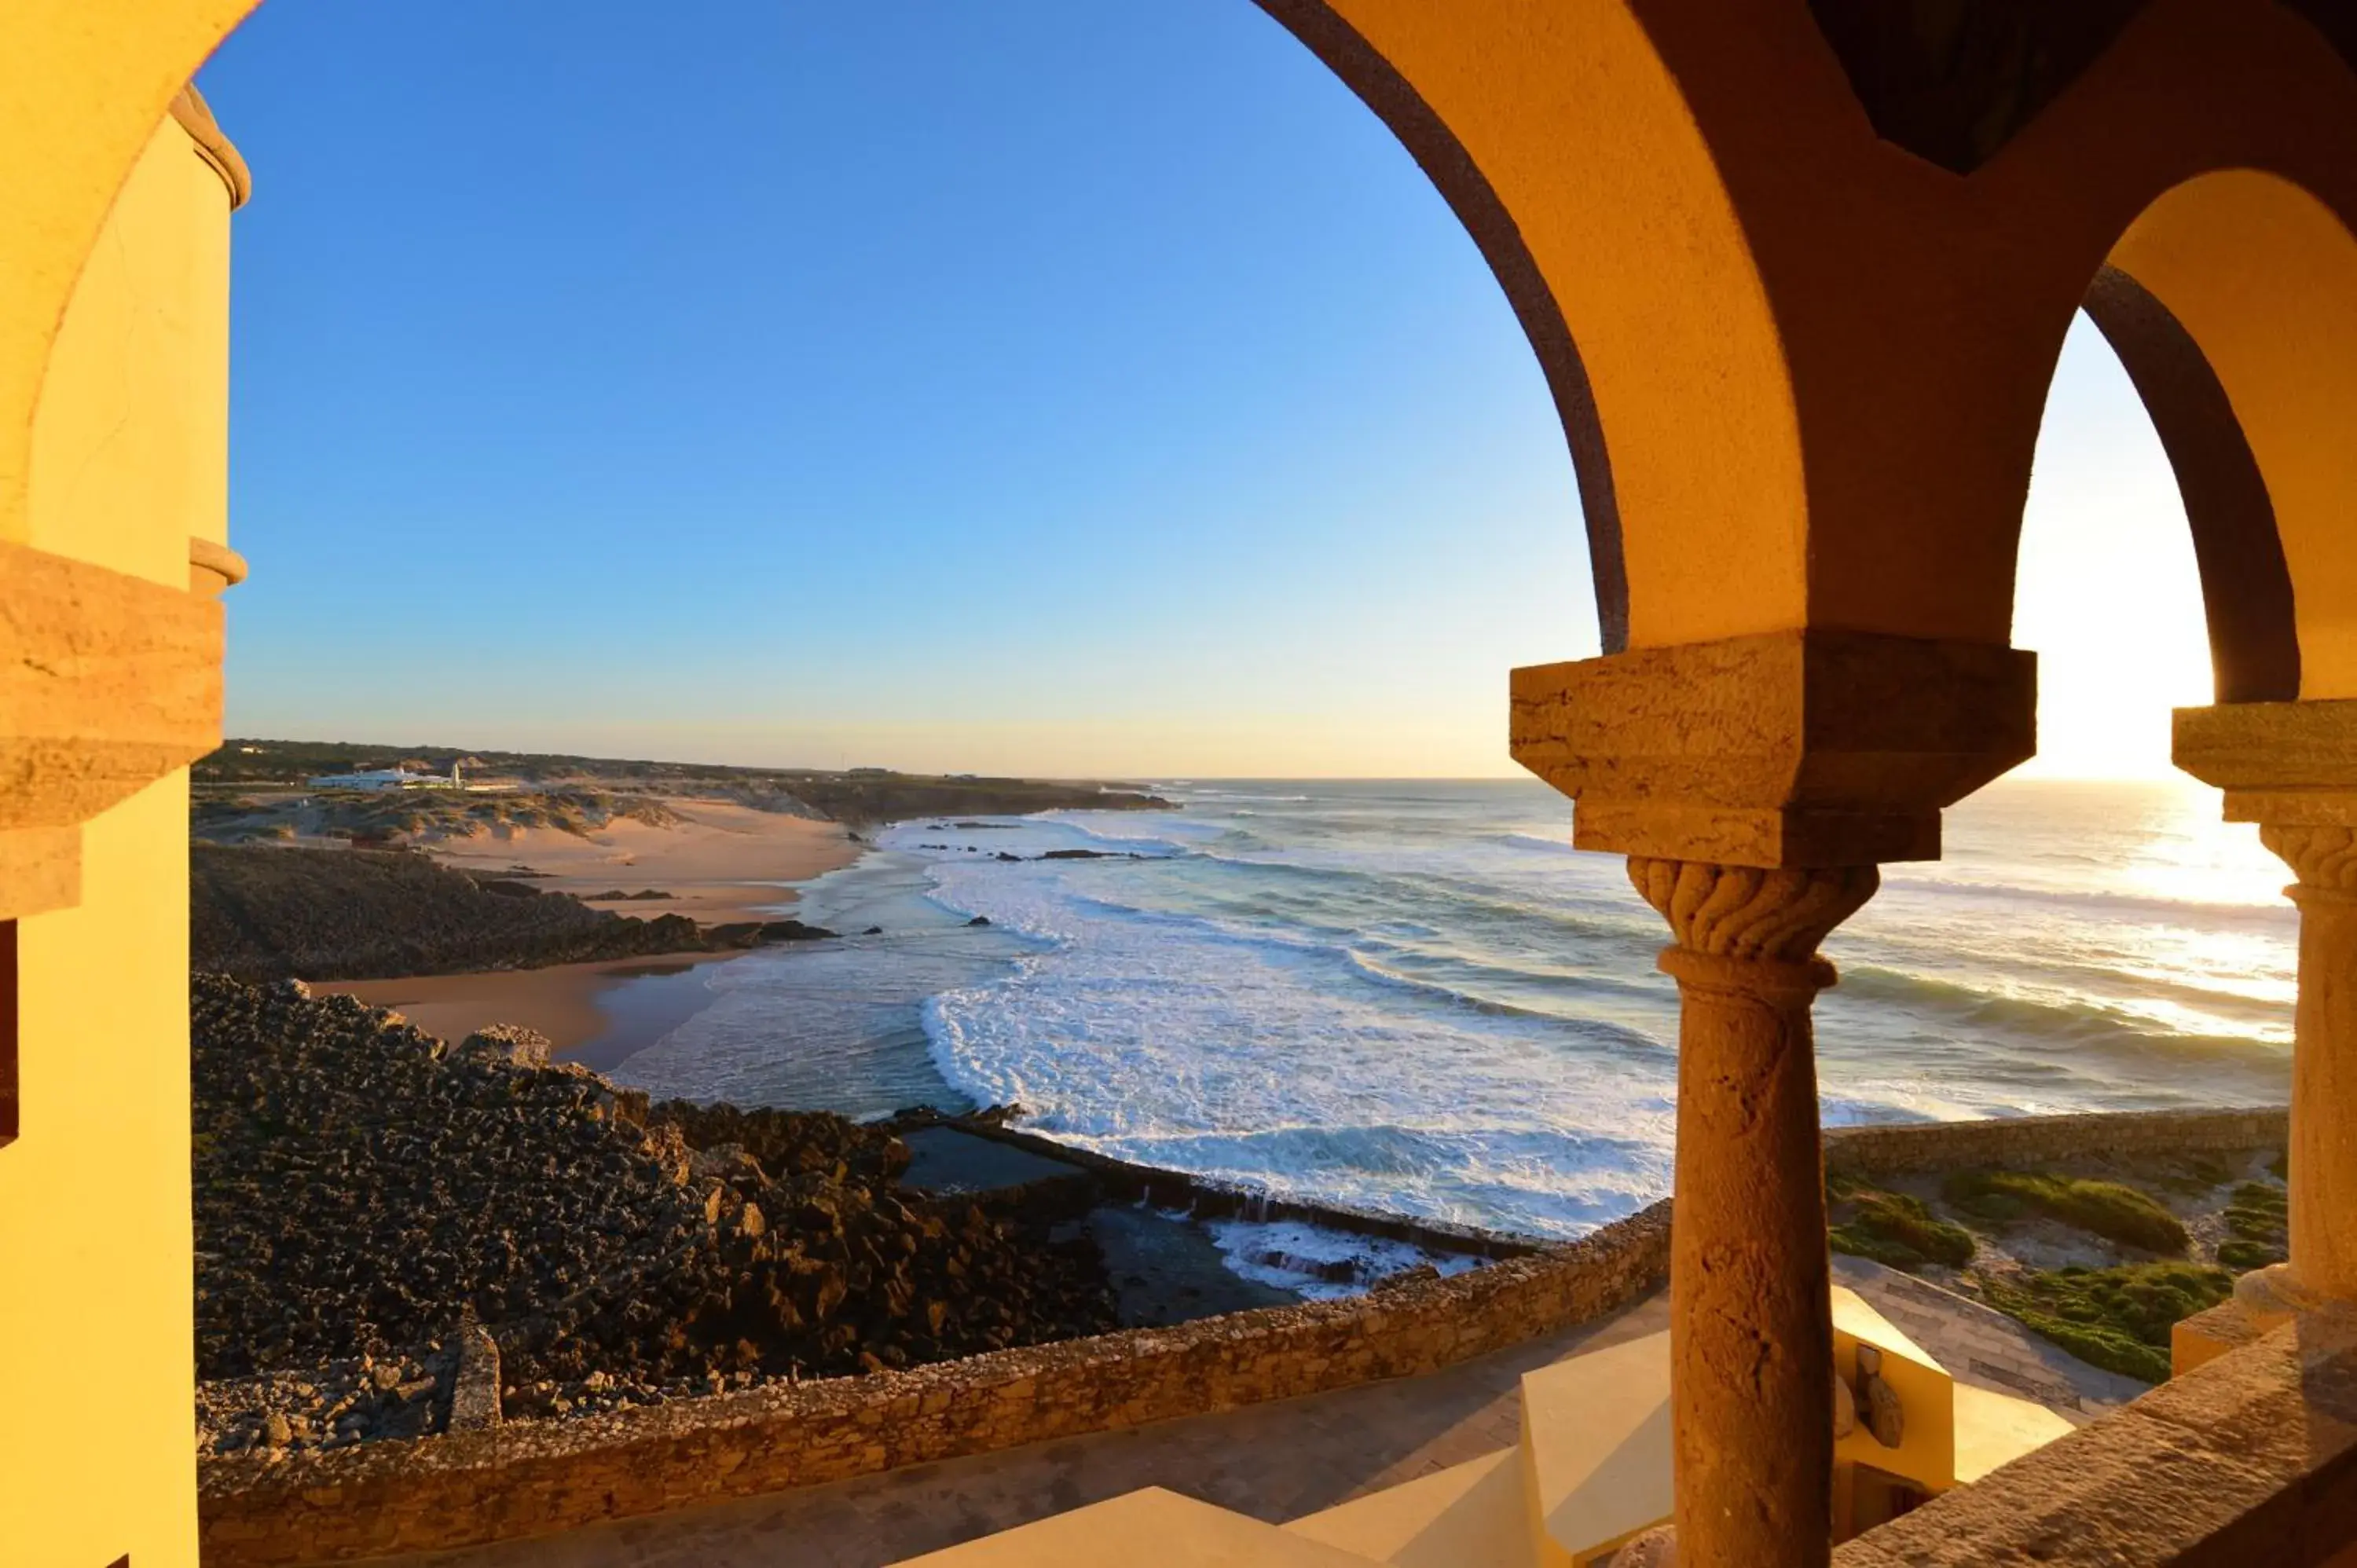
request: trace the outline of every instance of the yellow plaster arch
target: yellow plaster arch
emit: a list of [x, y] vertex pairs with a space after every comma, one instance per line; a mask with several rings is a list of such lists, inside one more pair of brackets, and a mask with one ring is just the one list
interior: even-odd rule
[[2330, 208], [2295, 183], [2273, 174], [2240, 168], [2201, 175], [2165, 192], [2131, 224], [2113, 252], [2112, 263], [2160, 300], [2196, 342], [2222, 386], [2266, 487], [2291, 581], [2300, 655], [2300, 698], [2357, 697], [2357, 551], [2351, 550], [2352, 526], [2357, 524], [2357, 239]]
[[1797, 627], [1806, 622], [1806, 498], [1798, 424], [1784, 349], [1743, 228], [1694, 111], [1634, 5], [1615, 0], [1327, 0], [1446, 124], [1513, 223], [1585, 361], [1618, 508], [1631, 647], [1671, 645]]
[[8, 148], [7, 199], [0, 202], [0, 540], [22, 542], [27, 537], [27, 489], [34, 416], [56, 331], [109, 209], [168, 108], [199, 66], [259, 0], [12, 0], [5, 20], [5, 48], [0, 48], [0, 145]]

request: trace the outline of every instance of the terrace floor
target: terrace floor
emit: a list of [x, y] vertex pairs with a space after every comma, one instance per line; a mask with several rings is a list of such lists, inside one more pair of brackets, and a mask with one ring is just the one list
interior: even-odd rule
[[[874, 1568], [1155, 1484], [1276, 1523], [1514, 1444], [1519, 1434], [1521, 1375], [1569, 1356], [1657, 1332], [1668, 1326], [1667, 1294], [1659, 1293], [1613, 1316], [1425, 1377], [909, 1468], [848, 1481], [464, 1551], [390, 1560], [401, 1568]], [[2143, 1391], [2143, 1385], [2087, 1366], [1978, 1305], [1862, 1260], [1836, 1258], [1836, 1274], [1944, 1364], [1958, 1380], [2036, 1400], [2080, 1423]]]

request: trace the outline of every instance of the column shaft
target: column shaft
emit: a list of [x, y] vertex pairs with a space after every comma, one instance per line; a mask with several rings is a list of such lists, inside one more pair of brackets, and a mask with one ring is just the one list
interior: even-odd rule
[[1879, 880], [1875, 866], [1776, 870], [1632, 857], [1631, 878], [1678, 939], [1660, 963], [1681, 985], [1679, 1102], [1672, 1250], [1672, 1416], [1678, 1557], [1692, 1568], [1823, 1568], [1830, 1558], [1833, 1436], [1829, 1266], [1810, 1009], [1815, 993], [1835, 981], [1833, 967], [1814, 954], [1819, 940], [1869, 897]]
[[1672, 1273], [1673, 1406], [1677, 1530], [1681, 1561], [1697, 1565], [1822, 1568], [1830, 1555], [1833, 1441], [1828, 1391], [1834, 1384], [1825, 1214], [1809, 1003], [1818, 982], [1810, 966], [1718, 959], [1670, 949], [1663, 966], [1680, 980], [1683, 998]]
[[2341, 891], [2300, 886], [2292, 890], [2301, 913], [2289, 1147], [2289, 1251], [2291, 1270], [2302, 1293], [2341, 1301], [2357, 1301], [2357, 898]]

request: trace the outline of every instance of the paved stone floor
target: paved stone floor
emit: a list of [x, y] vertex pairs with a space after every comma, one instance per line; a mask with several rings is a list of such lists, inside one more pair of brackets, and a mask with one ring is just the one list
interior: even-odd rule
[[[1658, 1294], [1612, 1317], [1429, 1376], [908, 1469], [845, 1482], [457, 1552], [393, 1560], [398, 1568], [872, 1568], [1156, 1484], [1276, 1523], [1513, 1444], [1519, 1437], [1519, 1380], [1525, 1370], [1667, 1327], [1666, 1294]], [[2144, 1385], [2084, 1365], [1976, 1303], [1860, 1259], [1835, 1258], [1835, 1274], [1964, 1381], [2038, 1400], [2079, 1423], [2143, 1391]]]

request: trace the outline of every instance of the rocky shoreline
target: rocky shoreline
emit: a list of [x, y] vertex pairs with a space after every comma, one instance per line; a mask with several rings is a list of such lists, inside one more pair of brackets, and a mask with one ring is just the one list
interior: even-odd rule
[[1118, 1322], [1101, 1253], [1048, 1199], [991, 1204], [896, 1189], [909, 1155], [895, 1133], [831, 1115], [650, 1103], [582, 1067], [547, 1061], [545, 1042], [523, 1030], [486, 1030], [454, 1047], [348, 997], [312, 998], [294, 982], [261, 986], [200, 974], [192, 981], [200, 1453], [288, 1452], [440, 1431], [447, 1422], [459, 1336], [479, 1321], [497, 1347], [509, 1415], [571, 1416], [771, 1381], [850, 1375], [1107, 1331]]

